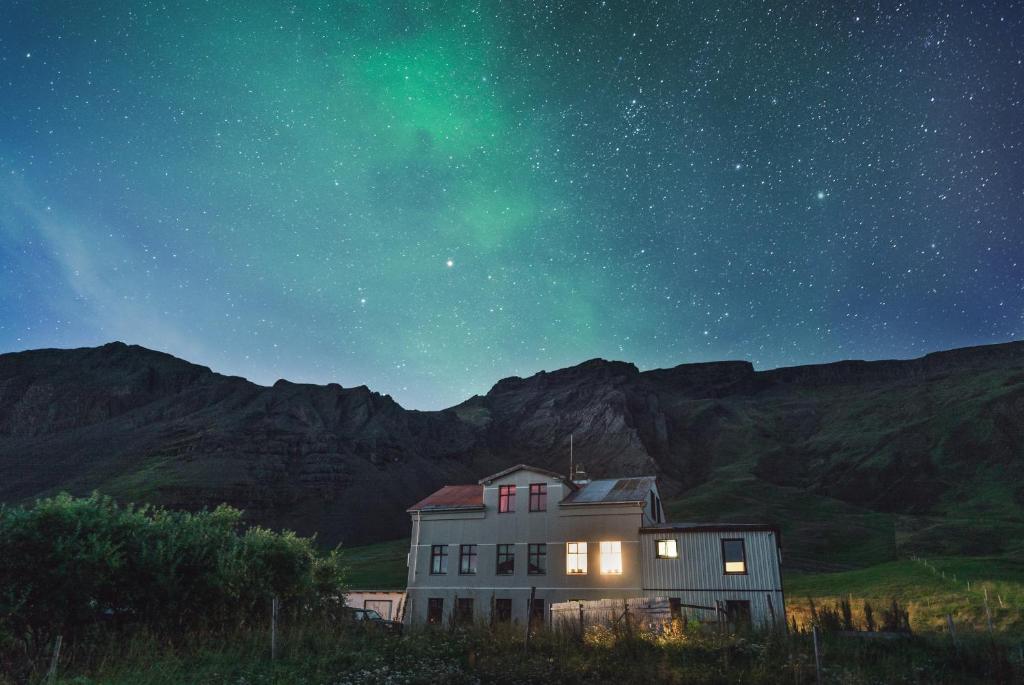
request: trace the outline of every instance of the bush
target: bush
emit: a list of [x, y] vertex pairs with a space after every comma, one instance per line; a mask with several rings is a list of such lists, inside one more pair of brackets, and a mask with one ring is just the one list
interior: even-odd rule
[[259, 528], [242, 529], [241, 512], [227, 506], [194, 514], [151, 507], [121, 506], [111, 498], [96, 494], [81, 499], [62, 494], [27, 507], [6, 507], [0, 510], [0, 656], [6, 655], [4, 667], [11, 666], [12, 652], [33, 657], [48, 647], [55, 635], [62, 635], [66, 646], [129, 628], [172, 638], [188, 631], [235, 631], [253, 623], [265, 624], [271, 598], [275, 596], [294, 611], [330, 612], [343, 604], [343, 576], [339, 552], [320, 554], [310, 539]]

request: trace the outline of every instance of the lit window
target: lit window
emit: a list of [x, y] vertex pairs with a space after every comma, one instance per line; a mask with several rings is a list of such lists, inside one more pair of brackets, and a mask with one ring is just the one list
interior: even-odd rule
[[588, 567], [587, 556], [587, 542], [567, 542], [566, 547], [567, 554], [566, 561], [566, 573], [572, 575], [582, 575], [587, 574]]
[[725, 574], [747, 574], [746, 566], [744, 540], [740, 539], [722, 539], [722, 551]]
[[539, 512], [546, 511], [546, 484], [531, 484], [529, 487], [529, 511], [534, 512]]
[[668, 539], [664, 540], [657, 540], [657, 549], [656, 554], [657, 558], [666, 559], [674, 559], [678, 557], [677, 544], [675, 539]]
[[600, 542], [600, 552], [601, 574], [622, 574], [622, 566], [621, 543], [618, 541]]
[[507, 513], [515, 511], [515, 502], [516, 486], [512, 485], [499, 486], [499, 504], [498, 509], [499, 513]]

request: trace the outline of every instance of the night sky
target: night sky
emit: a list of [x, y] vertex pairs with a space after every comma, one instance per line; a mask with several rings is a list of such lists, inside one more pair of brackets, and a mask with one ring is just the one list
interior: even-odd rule
[[1024, 7], [1014, 2], [793, 3], [745, 2], [384, 3], [215, 1], [143, 2], [6, 0], [0, 16], [0, 351], [94, 345], [117, 339], [152, 347], [267, 385], [277, 379], [370, 386], [413, 408], [439, 408], [487, 390], [496, 380], [605, 356], [652, 368], [697, 361], [746, 358], [761, 368], [853, 358], [911, 357], [939, 349], [1024, 338]]

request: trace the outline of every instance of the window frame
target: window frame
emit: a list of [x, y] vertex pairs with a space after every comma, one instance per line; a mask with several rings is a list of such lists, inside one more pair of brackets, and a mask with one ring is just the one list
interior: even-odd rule
[[[566, 575], [573, 576], [584, 576], [589, 574], [589, 556], [588, 543], [584, 541], [574, 541], [570, 542], [566, 541]], [[575, 557], [576, 565], [576, 569], [580, 568], [580, 560], [582, 557], [582, 570], [570, 570], [570, 558]], [[570, 545], [576, 545], [576, 551], [571, 551]], [[582, 545], [582, 551], [579, 549]]]
[[547, 499], [547, 483], [533, 483], [529, 485], [529, 499], [528, 508], [529, 512], [545, 512]]
[[498, 513], [515, 513], [516, 485], [498, 485]]
[[[428, 597], [427, 610], [427, 625], [439, 625], [443, 623], [444, 619], [444, 597]], [[432, 618], [433, 611], [436, 606], [437, 612], [436, 620]]]
[[494, 614], [492, 617], [493, 622], [498, 623], [511, 623], [512, 619], [512, 598], [496, 598], [495, 601]]
[[[546, 543], [528, 543], [527, 547], [528, 557], [527, 569], [528, 575], [546, 575], [547, 569], [546, 556], [547, 558]], [[535, 566], [541, 570], [533, 570]], [[534, 564], [535, 560], [541, 563]]]
[[[500, 543], [496, 545], [496, 558], [495, 575], [502, 576], [515, 576], [515, 543]], [[500, 569], [503, 562], [508, 562], [510, 566], [508, 571], [504, 572]]]
[[[679, 545], [676, 538], [663, 538], [655, 540], [656, 546], [656, 558], [659, 559], [671, 560], [679, 558]], [[663, 555], [661, 552], [661, 544], [672, 542], [673, 554], [671, 555]]]
[[[722, 566], [724, 575], [748, 575], [749, 567], [745, 547], [745, 538], [722, 538], [721, 541]], [[729, 562], [726, 557], [726, 543], [735, 542], [740, 543], [740, 548], [742, 557], [743, 571], [728, 571], [728, 564]]]
[[[599, 553], [600, 575], [623, 575], [624, 570], [623, 565], [621, 541], [600, 541], [599, 546]], [[606, 570], [605, 561], [606, 555], [610, 558], [618, 558], [617, 570]], [[617, 551], [610, 551], [613, 545], [617, 546]], [[609, 551], [606, 552], [605, 545], [609, 545]]]
[[[476, 575], [478, 570], [478, 544], [459, 544], [459, 575]], [[465, 569], [467, 560], [471, 563], [471, 568]]]
[[[448, 545], [431, 545], [430, 560], [430, 575], [446, 575], [448, 571]], [[439, 561], [440, 570], [435, 570], [435, 558]]]

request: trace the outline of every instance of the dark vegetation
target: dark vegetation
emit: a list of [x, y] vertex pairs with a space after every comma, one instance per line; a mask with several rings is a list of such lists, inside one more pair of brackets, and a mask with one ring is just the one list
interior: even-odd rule
[[67, 659], [89, 661], [97, 648], [116, 649], [119, 642], [143, 635], [166, 645], [199, 633], [211, 640], [265, 626], [272, 597], [304, 620], [329, 620], [343, 603], [342, 569], [338, 552], [320, 553], [311, 540], [260, 528], [240, 528], [240, 512], [225, 506], [207, 512], [189, 513], [150, 507], [119, 506], [111, 498], [95, 495], [83, 499], [62, 495], [25, 507], [0, 508], [0, 669], [18, 679], [36, 676], [59, 635]]
[[[591, 626], [583, 633], [540, 630], [524, 649], [524, 627], [480, 625], [410, 630], [400, 637], [363, 629], [344, 619], [338, 601], [346, 581], [338, 552], [321, 554], [310, 539], [239, 526], [240, 512], [224, 507], [199, 514], [119, 505], [100, 495], [79, 499], [63, 495], [25, 507], [5, 507], [0, 517], [0, 683], [46, 682], [56, 636], [63, 639], [55, 682], [79, 685], [162, 685], [200, 683], [232, 685], [386, 683], [634, 683], [813, 683], [815, 672], [810, 625], [820, 626], [825, 683], [1012, 683], [1024, 676], [1018, 644], [1006, 636], [964, 632], [955, 643], [940, 633], [918, 634], [907, 608], [895, 601], [872, 608], [822, 601], [813, 605], [809, 621], [798, 621], [789, 632], [723, 632], [719, 626], [678, 622], [662, 633], [631, 626]], [[354, 552], [355, 563], [368, 578], [376, 562], [397, 554], [398, 542]], [[276, 659], [270, 653], [270, 598], [281, 601]], [[897, 639], [850, 636], [847, 632], [873, 629], [891, 630]]]

